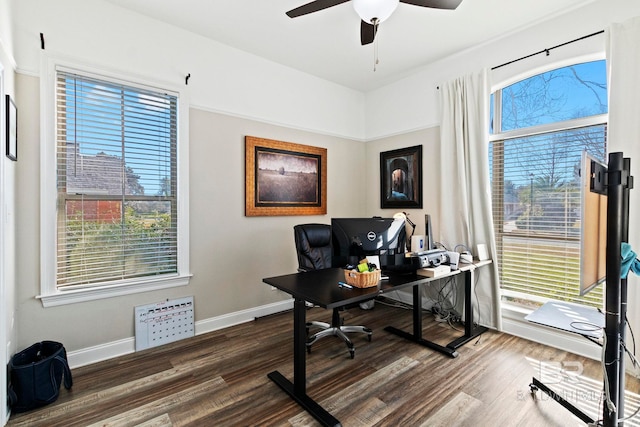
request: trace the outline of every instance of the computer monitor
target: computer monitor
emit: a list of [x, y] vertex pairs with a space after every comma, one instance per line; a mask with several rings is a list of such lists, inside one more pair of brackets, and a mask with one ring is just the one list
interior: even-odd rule
[[344, 267], [349, 264], [355, 265], [362, 259], [369, 255], [378, 255], [380, 262], [380, 268], [384, 271], [402, 271], [407, 269], [405, 257], [406, 239], [405, 220], [401, 219], [373, 217], [374, 218], [332, 218], [331, 222], [332, 236], [332, 267]]

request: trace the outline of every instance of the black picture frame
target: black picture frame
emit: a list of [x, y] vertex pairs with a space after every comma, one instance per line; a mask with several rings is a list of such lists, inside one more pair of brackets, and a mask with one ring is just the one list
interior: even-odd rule
[[6, 115], [6, 156], [13, 161], [17, 161], [17, 108], [14, 102], [8, 94], [6, 96], [6, 109], [5, 107]]
[[422, 145], [393, 150], [380, 153], [380, 186], [381, 208], [412, 208], [421, 209], [423, 205], [422, 170]]

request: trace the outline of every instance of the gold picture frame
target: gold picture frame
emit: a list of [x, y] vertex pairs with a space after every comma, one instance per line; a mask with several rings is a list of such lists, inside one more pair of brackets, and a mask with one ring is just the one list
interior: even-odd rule
[[245, 216], [323, 215], [327, 213], [326, 195], [327, 191], [327, 149], [299, 144], [249, 136], [245, 136]]

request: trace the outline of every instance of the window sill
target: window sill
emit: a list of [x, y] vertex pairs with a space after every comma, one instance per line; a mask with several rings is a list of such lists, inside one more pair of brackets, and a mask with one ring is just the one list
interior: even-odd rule
[[546, 345], [572, 353], [597, 360], [601, 357], [601, 348], [590, 341], [578, 335], [527, 321], [525, 317], [534, 310], [502, 302], [502, 314], [503, 332]]
[[42, 300], [43, 307], [51, 307], [84, 302], [132, 294], [176, 287], [188, 285], [191, 275], [176, 276], [174, 276], [157, 279], [140, 281], [142, 280], [121, 282], [116, 284], [69, 289], [57, 290], [53, 293], [40, 295], [35, 298]]

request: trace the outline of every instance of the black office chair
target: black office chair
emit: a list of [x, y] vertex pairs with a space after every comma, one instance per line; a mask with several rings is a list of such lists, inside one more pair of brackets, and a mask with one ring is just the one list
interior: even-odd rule
[[[331, 227], [326, 224], [302, 224], [294, 226], [294, 234], [299, 266], [298, 271], [302, 272], [306, 271], [330, 268], [332, 255], [331, 246]], [[342, 338], [348, 347], [351, 357], [354, 358], [355, 354], [355, 348], [352, 342], [345, 333], [355, 332], [367, 334], [370, 342], [372, 335], [372, 330], [363, 326], [345, 326], [340, 316], [339, 309], [334, 307], [333, 311], [331, 324], [315, 321], [307, 323], [307, 332], [312, 327], [320, 327], [322, 330], [307, 338], [306, 346], [309, 353], [311, 350], [311, 346], [319, 339], [326, 336], [336, 336]]]

